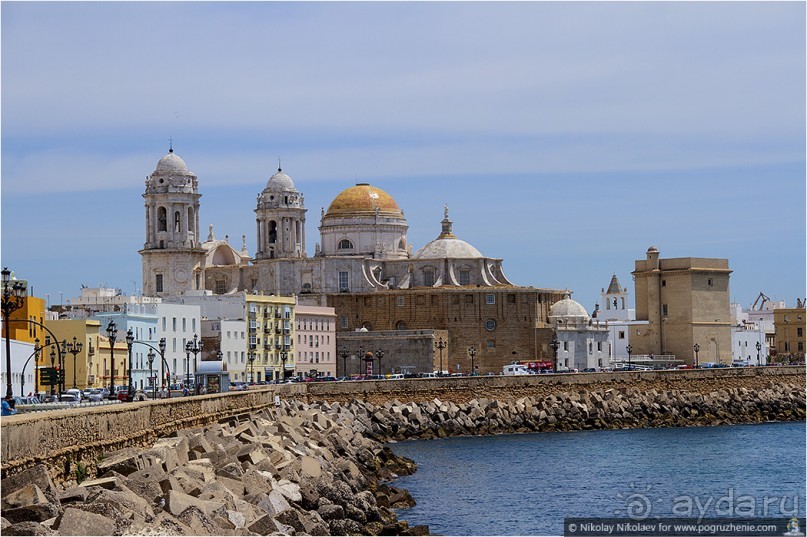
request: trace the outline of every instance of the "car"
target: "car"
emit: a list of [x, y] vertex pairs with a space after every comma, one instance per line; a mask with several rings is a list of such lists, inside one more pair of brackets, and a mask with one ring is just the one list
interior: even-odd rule
[[595, 368], [584, 368], [583, 371], [585, 373], [597, 372], [597, 369]]
[[80, 402], [79, 398], [76, 395], [67, 393], [63, 393], [58, 399], [58, 402], [63, 403], [67, 403], [73, 405], [78, 405]]
[[117, 400], [122, 401], [127, 401], [128, 399], [129, 393], [128, 387], [123, 386], [125, 387], [117, 387], [115, 396]]
[[237, 381], [235, 382], [231, 382], [230, 385], [230, 390], [233, 391], [240, 391], [247, 390], [248, 386], [246, 382]]
[[68, 389], [63, 393], [67, 394], [71, 394], [76, 396], [79, 401], [81, 401], [83, 397], [83, 394], [81, 390], [74, 388], [70, 388], [72, 389]]

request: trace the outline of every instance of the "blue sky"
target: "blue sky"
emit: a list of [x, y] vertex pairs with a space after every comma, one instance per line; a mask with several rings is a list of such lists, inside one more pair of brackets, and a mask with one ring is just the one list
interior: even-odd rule
[[805, 4], [800, 2], [596, 2], [430, 3], [2, 2], [2, 263], [29, 280], [38, 296], [77, 296], [81, 285], [107, 284], [129, 293], [140, 287], [144, 180], [174, 139], [174, 149], [200, 178], [202, 228], [214, 223], [217, 236], [239, 246], [244, 233], [250, 253], [255, 251], [254, 201], [282, 157], [283, 167], [306, 197], [308, 253], [313, 254], [321, 208], [358, 179], [388, 191], [405, 212], [415, 250], [439, 234], [443, 205], [448, 203], [455, 233], [488, 256], [503, 258], [506, 274], [518, 285], [569, 289], [590, 312], [614, 272], [632, 292], [631, 269], [652, 244], [666, 257], [718, 257], [730, 259], [732, 299], [748, 306], [759, 292], [792, 305], [805, 294]]

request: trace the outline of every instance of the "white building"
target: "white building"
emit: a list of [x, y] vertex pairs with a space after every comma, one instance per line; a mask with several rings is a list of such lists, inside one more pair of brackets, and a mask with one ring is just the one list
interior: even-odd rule
[[296, 363], [296, 373], [298, 377], [310, 374], [314, 376], [335, 376], [337, 355], [336, 348], [336, 323], [337, 317], [334, 308], [297, 305], [295, 315], [297, 352]]
[[[34, 344], [11, 339], [10, 344], [12, 393], [15, 395], [20, 395], [24, 396], [30, 393], [36, 393], [35, 382], [35, 371], [33, 355], [34, 355]], [[3, 349], [0, 353], [0, 383], [4, 396], [8, 380], [6, 368], [6, 342], [5, 338], [0, 338], [0, 345]]]
[[615, 273], [610, 282], [607, 290], [604, 288], [601, 289], [601, 302], [595, 305], [595, 310], [592, 315], [592, 318], [606, 321], [631, 321], [635, 320], [635, 309], [629, 308], [629, 302], [628, 289], [621, 286]]
[[247, 354], [246, 324], [243, 318], [241, 319], [202, 319], [202, 335], [204, 339], [218, 339], [222, 356], [222, 367], [230, 373], [230, 381], [251, 381], [250, 373], [252, 372], [250, 366], [255, 364], [249, 360]]
[[592, 320], [583, 306], [569, 297], [552, 304], [549, 315], [549, 320], [556, 328], [559, 344], [557, 370], [561, 371], [575, 369], [581, 371], [585, 369], [600, 369], [608, 366], [611, 353], [609, 346], [607, 323]]

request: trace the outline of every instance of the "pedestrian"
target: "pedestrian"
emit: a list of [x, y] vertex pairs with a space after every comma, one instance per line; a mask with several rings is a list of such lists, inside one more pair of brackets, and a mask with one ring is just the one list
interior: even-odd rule
[[182, 391], [183, 395], [184, 396], [188, 396], [189, 392], [188, 387], [183, 385]]
[[0, 415], [5, 416], [13, 415], [17, 413], [16, 409], [14, 409], [14, 402], [12, 396], [6, 396], [2, 402], [2, 410], [0, 413]]

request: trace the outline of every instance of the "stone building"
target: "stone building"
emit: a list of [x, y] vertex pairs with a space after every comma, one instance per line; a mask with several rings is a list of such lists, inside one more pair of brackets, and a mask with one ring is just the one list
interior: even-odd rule
[[457, 370], [456, 364], [449, 362], [448, 346], [439, 347], [448, 340], [448, 333], [444, 330], [372, 330], [361, 329], [340, 334], [337, 369], [339, 376], [374, 374], [389, 375], [440, 371], [441, 357], [442, 352], [442, 371], [459, 372], [470, 373], [470, 368]]
[[559, 344], [557, 370], [562, 371], [570, 370], [599, 369], [609, 367], [611, 353], [607, 323], [592, 319], [582, 305], [568, 297], [552, 305], [549, 316], [550, 321], [555, 327]]
[[660, 259], [658, 249], [652, 245], [646, 252], [646, 259], [635, 261], [635, 269], [632, 273], [635, 279], [636, 319], [648, 321], [648, 325], [637, 329], [630, 337], [634, 355], [673, 355], [689, 364], [694, 364], [694, 344], [699, 346], [699, 362], [711, 362], [731, 363], [731, 328], [733, 324], [730, 308], [729, 285], [730, 270], [727, 259], [703, 258], [682, 258]]
[[772, 360], [776, 363], [804, 363], [805, 349], [805, 319], [807, 319], [806, 311], [799, 301], [798, 308], [780, 308], [774, 310], [775, 344], [775, 358]]
[[245, 291], [252, 294], [298, 295], [298, 303], [336, 308], [338, 334], [364, 326], [374, 330], [448, 330], [452, 362], [470, 371], [467, 347], [481, 349], [477, 358], [480, 373], [501, 371], [501, 366], [515, 359], [532, 359], [549, 350], [545, 334], [550, 304], [562, 299], [569, 291], [515, 286], [506, 278], [501, 259], [488, 257], [454, 234], [446, 206], [438, 237], [414, 252], [407, 239], [408, 225], [403, 211], [388, 193], [365, 182], [340, 191], [319, 219], [320, 241], [314, 245], [314, 256], [307, 256], [305, 198], [288, 175], [279, 167], [258, 196], [256, 210], [256, 254], [250, 257], [243, 237], [240, 251], [230, 246], [228, 238], [216, 242], [211, 229], [206, 242], [198, 242], [199, 195], [197, 178], [172, 150], [159, 161], [146, 183], [146, 241], [142, 250], [144, 294], [151, 296], [185, 296], [207, 290], [218, 295]]

